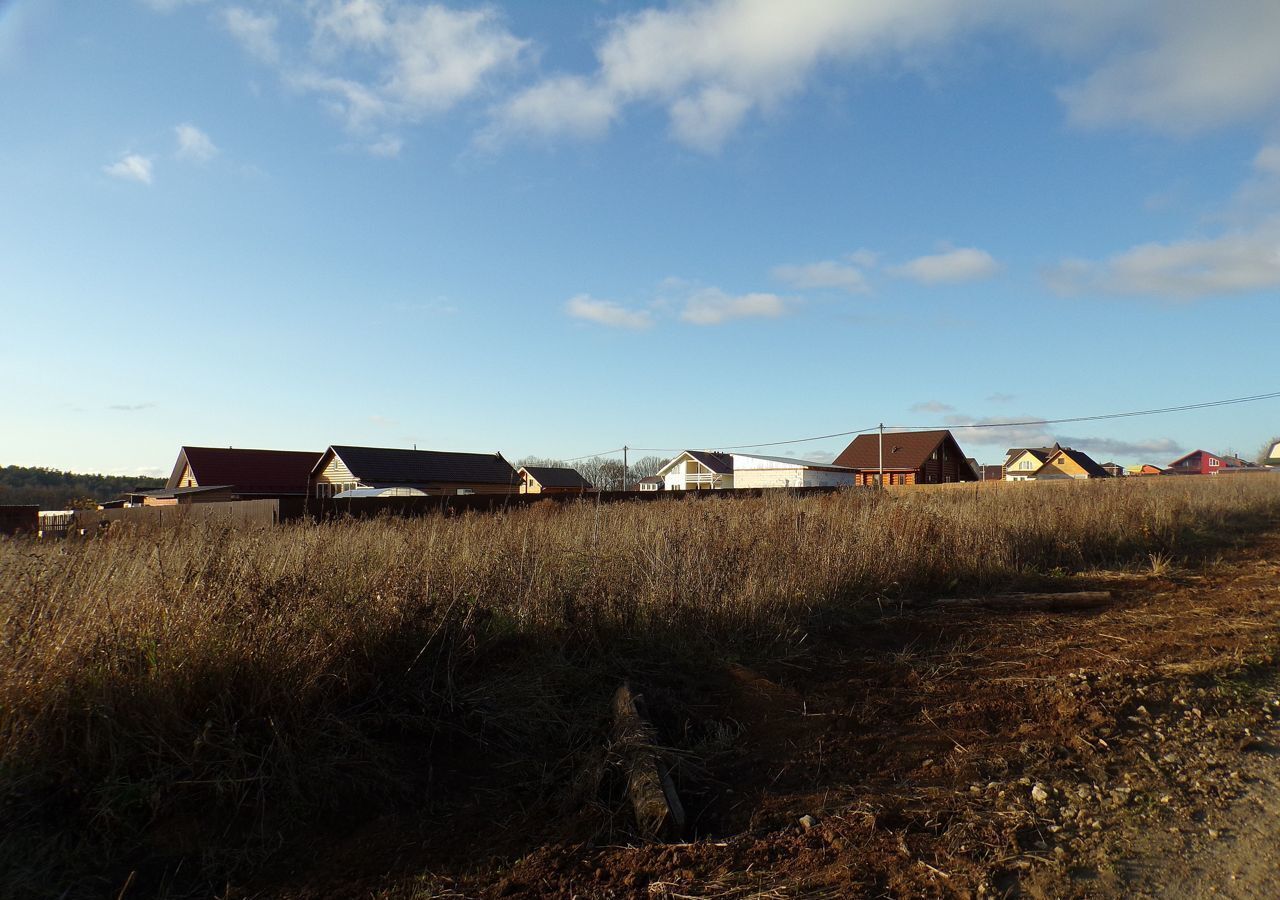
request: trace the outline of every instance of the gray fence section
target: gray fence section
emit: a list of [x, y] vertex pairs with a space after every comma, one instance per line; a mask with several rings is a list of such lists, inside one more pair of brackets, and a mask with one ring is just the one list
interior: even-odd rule
[[269, 526], [281, 522], [280, 501], [272, 499], [141, 507], [88, 511], [77, 511], [76, 516], [76, 527], [88, 532], [116, 522], [140, 523], [158, 526], [169, 526], [184, 523], [218, 523], [239, 526]]

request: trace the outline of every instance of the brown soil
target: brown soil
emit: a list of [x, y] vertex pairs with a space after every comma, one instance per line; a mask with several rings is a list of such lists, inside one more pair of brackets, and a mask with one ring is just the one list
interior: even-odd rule
[[316, 845], [237, 896], [524, 897], [1125, 896], [1265, 896], [1280, 857], [1273, 849], [1280, 802], [1280, 740], [1270, 734], [1280, 714], [1272, 681], [1280, 614], [1280, 530], [1273, 530], [1201, 568], [1163, 573], [1095, 573], [1026, 586], [1054, 590], [1111, 590], [1116, 602], [1104, 610], [1052, 613], [888, 605], [862, 622], [837, 624], [805, 637], [800, 655], [752, 666], [730, 665], [696, 675], [659, 673], [643, 688], [662, 738], [678, 755], [674, 774], [691, 819], [687, 843], [650, 845], [628, 838], [627, 808], [607, 751], [580, 755], [579, 791], [539, 792], [504, 782], [503, 771], [475, 747], [471, 769], [451, 778], [448, 810], [404, 813], [316, 835]]

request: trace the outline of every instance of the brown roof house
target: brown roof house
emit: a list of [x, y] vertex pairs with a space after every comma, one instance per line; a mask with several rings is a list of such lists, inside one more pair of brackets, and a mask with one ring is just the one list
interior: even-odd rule
[[1033, 480], [1038, 472], [1049, 458], [1059, 449], [1059, 444], [1051, 447], [1031, 448], [1011, 448], [1007, 451], [1004, 467], [1004, 479], [1010, 481], [1022, 481]]
[[428, 495], [486, 493], [517, 493], [521, 484], [521, 477], [500, 453], [488, 454], [332, 445], [321, 455], [311, 471], [311, 495], [318, 498], [332, 497], [345, 491], [374, 488], [395, 488], [414, 489]]
[[884, 433], [883, 438], [883, 457], [881, 457], [881, 434], [860, 434], [834, 461], [834, 465], [856, 470], [855, 483], [859, 485], [874, 485], [883, 464], [884, 484], [935, 484], [974, 481], [977, 477], [951, 432], [947, 430]]
[[322, 454], [311, 451], [287, 451], [237, 448], [215, 448], [183, 446], [180, 451], [166, 488], [139, 493], [144, 505], [163, 505], [251, 499], [272, 499], [307, 495], [309, 474]]
[[522, 466], [518, 471], [520, 478], [519, 492], [523, 494], [552, 494], [581, 493], [593, 490], [593, 486], [577, 470], [569, 467], [535, 466]]

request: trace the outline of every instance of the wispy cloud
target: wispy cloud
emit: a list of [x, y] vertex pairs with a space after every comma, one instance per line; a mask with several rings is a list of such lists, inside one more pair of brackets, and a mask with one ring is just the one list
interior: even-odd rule
[[771, 273], [774, 278], [797, 290], [839, 290], [851, 293], [865, 293], [869, 291], [869, 286], [865, 275], [861, 269], [849, 263], [831, 260], [826, 260], [813, 263], [796, 265], [790, 264], [775, 266]]
[[131, 153], [124, 156], [117, 162], [103, 167], [103, 171], [110, 176], [124, 180], [129, 180], [148, 185], [153, 183], [153, 166], [152, 159], [138, 154]]
[[647, 329], [653, 325], [653, 317], [649, 311], [629, 309], [613, 301], [596, 299], [586, 294], [579, 294], [566, 302], [565, 311], [571, 317], [609, 327], [636, 330]]
[[888, 271], [895, 276], [908, 278], [924, 284], [935, 284], [969, 282], [990, 278], [1000, 271], [1000, 266], [988, 252], [977, 248], [955, 248], [931, 255], [920, 256], [906, 263], [892, 267]]
[[376, 157], [391, 159], [400, 157], [403, 146], [403, 139], [393, 136], [386, 136], [367, 145], [366, 149], [369, 154]]
[[[319, 97], [349, 131], [360, 133], [415, 122], [450, 109], [485, 89], [493, 75], [516, 65], [529, 44], [509, 31], [499, 11], [491, 7], [456, 10], [437, 4], [421, 5], [393, 0], [333, 0], [279, 7], [280, 14], [299, 16], [300, 31], [309, 35], [305, 42], [285, 42], [278, 16], [257, 13], [239, 6], [224, 11], [223, 25], [252, 57], [275, 68], [287, 87]], [[368, 146], [373, 155], [398, 155], [400, 138], [383, 138]]]
[[259, 14], [242, 7], [232, 7], [223, 11], [222, 20], [225, 28], [247, 53], [261, 62], [271, 64], [278, 62], [280, 58], [280, 49], [276, 39], [276, 33], [279, 22], [276, 16], [268, 14]]
[[205, 132], [191, 123], [184, 123], [175, 127], [174, 131], [177, 142], [177, 156], [181, 159], [199, 163], [207, 163], [219, 154], [219, 149]]
[[996, 392], [986, 396], [986, 402], [1000, 404], [1009, 403], [1017, 399], [1016, 395], [1008, 393]]
[[1270, 289], [1280, 286], [1280, 216], [1250, 228], [1232, 231], [1215, 237], [1190, 239], [1166, 243], [1152, 242], [1138, 245], [1102, 260], [1067, 259], [1043, 272], [1048, 287], [1062, 295], [1097, 293], [1130, 296], [1142, 296], [1183, 301]]
[[108, 406], [108, 409], [115, 411], [132, 412], [145, 410], [155, 408], [157, 404], [154, 402], [140, 402], [142, 403], [124, 404], [112, 404]]
[[733, 320], [745, 318], [776, 318], [787, 314], [796, 304], [796, 300], [769, 293], [752, 293], [732, 295], [718, 288], [702, 288], [689, 296], [680, 315], [681, 320], [692, 324], [704, 326], [720, 325]]
[[955, 407], [949, 404], [938, 401], [926, 401], [914, 404], [910, 407], [910, 411], [914, 413], [925, 413], [940, 414], [955, 412]]

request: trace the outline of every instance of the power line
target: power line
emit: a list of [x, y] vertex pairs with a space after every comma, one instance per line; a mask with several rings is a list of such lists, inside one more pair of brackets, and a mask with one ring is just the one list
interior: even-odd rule
[[1280, 398], [1280, 392], [1273, 392], [1264, 394], [1162, 408], [1056, 419], [1029, 420], [1012, 422], [957, 424], [926, 426], [891, 426], [897, 430], [912, 431], [966, 428], [970, 429], [987, 428], [998, 428], [1097, 421], [1131, 417], [1137, 417], [1208, 408]]
[[[1062, 418], [989, 423], [949, 424], [925, 426], [891, 426], [896, 432], [950, 429], [989, 429], [1086, 422], [1155, 415], [1232, 405], [1280, 398], [1280, 391], [1261, 394], [1161, 408]], [[848, 437], [877, 431], [877, 425], [868, 428], [795, 439], [728, 446], [719, 446], [718, 450], [732, 450], [753, 449], [804, 443], [838, 437]], [[685, 446], [676, 448], [628, 448], [636, 452], [680, 452], [689, 448]], [[566, 460], [570, 462], [622, 452], [622, 447], [600, 453], [585, 455]]]

